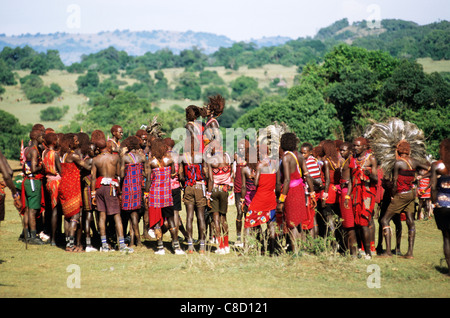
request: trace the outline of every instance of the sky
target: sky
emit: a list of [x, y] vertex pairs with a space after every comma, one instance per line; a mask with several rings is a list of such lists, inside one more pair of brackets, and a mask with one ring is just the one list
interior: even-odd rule
[[400, 19], [415, 22], [422, 25], [445, 20], [450, 21], [450, 0], [444, 0], [315, 0], [311, 1], [297, 0], [121, 0], [16, 0], [6, 1], [0, 5], [0, 34], [12, 35], [61, 32], [72, 33], [97, 33], [103, 31], [125, 30], [134, 31], [150, 31], [154, 30], [207, 32], [226, 36], [235, 42], [274, 36], [285, 36], [295, 39], [302, 37], [314, 36], [320, 28], [327, 27], [339, 19], [347, 18], [351, 24], [356, 21], [378, 21], [384, 19]]

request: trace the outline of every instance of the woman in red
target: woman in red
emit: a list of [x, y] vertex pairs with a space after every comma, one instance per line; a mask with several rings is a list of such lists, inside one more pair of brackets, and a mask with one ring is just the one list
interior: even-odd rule
[[89, 169], [89, 167], [74, 150], [78, 147], [79, 143], [77, 135], [72, 133], [64, 134], [60, 144], [61, 146], [61, 178], [59, 188], [59, 198], [64, 216], [65, 229], [67, 230], [66, 235], [69, 239], [66, 246], [66, 251], [73, 251], [77, 252], [82, 250], [81, 246], [75, 247], [74, 244], [75, 234], [80, 222], [80, 214], [82, 203], [80, 173], [80, 166]]
[[[282, 191], [279, 197], [279, 202], [276, 209], [277, 213], [282, 213], [284, 220], [278, 223], [284, 227], [284, 231], [288, 233], [294, 253], [296, 253], [297, 248], [295, 242], [300, 238], [301, 226], [302, 222], [308, 221], [308, 214], [305, 195], [305, 186], [303, 180], [304, 176], [308, 183], [309, 188], [313, 190], [313, 183], [309, 176], [303, 156], [297, 152], [297, 136], [293, 133], [286, 133], [282, 135], [280, 142], [281, 150], [283, 151], [281, 167], [282, 179], [283, 177]], [[315, 192], [310, 192], [311, 198], [315, 198]]]
[[261, 233], [261, 226], [264, 224], [268, 224], [269, 234], [269, 240], [268, 242], [270, 254], [274, 253], [275, 239], [275, 216], [277, 204], [276, 197], [276, 190], [279, 190], [279, 183], [277, 188], [277, 183], [279, 180], [279, 169], [277, 169], [277, 162], [270, 160], [267, 154], [267, 147], [261, 145], [260, 150], [260, 154], [262, 158], [257, 164], [254, 182], [256, 189], [256, 191], [245, 215], [245, 221], [244, 226], [247, 237], [251, 228], [258, 229]]

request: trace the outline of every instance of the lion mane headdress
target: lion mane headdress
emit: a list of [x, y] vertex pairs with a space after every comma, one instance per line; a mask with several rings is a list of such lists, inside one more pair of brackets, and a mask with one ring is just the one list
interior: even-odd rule
[[427, 156], [425, 144], [425, 139], [423, 131], [414, 124], [410, 122], [402, 120], [398, 118], [391, 118], [383, 123], [373, 123], [366, 127], [363, 137], [368, 139], [370, 143], [370, 147], [384, 172], [390, 176], [398, 156], [397, 150], [399, 145], [405, 142], [409, 144], [410, 148], [409, 155], [414, 159], [420, 162], [425, 163], [427, 160]]
[[278, 156], [278, 151], [280, 144], [281, 136], [286, 132], [290, 131], [289, 127], [283, 122], [281, 123], [275, 122], [271, 125], [270, 125], [259, 131], [259, 134], [257, 139], [258, 145], [265, 145], [266, 149], [276, 150], [276, 154], [272, 154]]

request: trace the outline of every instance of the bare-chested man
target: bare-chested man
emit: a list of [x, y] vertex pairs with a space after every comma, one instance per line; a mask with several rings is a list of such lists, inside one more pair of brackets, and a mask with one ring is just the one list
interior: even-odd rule
[[24, 151], [24, 163], [23, 167], [24, 179], [22, 185], [22, 193], [25, 193], [25, 198], [22, 199], [23, 206], [22, 207], [22, 213], [24, 216], [25, 228], [29, 229], [30, 233], [30, 238], [26, 232], [24, 234], [29, 243], [39, 245], [44, 243], [36, 234], [36, 219], [37, 213], [39, 213], [41, 209], [42, 195], [42, 190], [43, 168], [39, 147], [43, 141], [43, 131], [35, 129], [30, 132], [30, 138], [31, 140], [29, 146]]
[[120, 212], [119, 191], [120, 189], [118, 179], [117, 179], [120, 174], [120, 159], [118, 155], [112, 154], [107, 146], [106, 139], [103, 132], [97, 130], [92, 133], [91, 139], [96, 145], [101, 153], [92, 160], [91, 176], [94, 183], [95, 181], [95, 189], [92, 193], [93, 199], [99, 213], [99, 225], [101, 240], [101, 251], [107, 252], [112, 250], [107, 243], [106, 230], [106, 215], [112, 215], [114, 219], [118, 243], [120, 251], [131, 252], [134, 250], [126, 246], [124, 239], [123, 227]]
[[407, 258], [413, 258], [413, 252], [415, 237], [415, 228], [414, 217], [415, 209], [414, 205], [415, 199], [415, 188], [413, 183], [415, 180], [415, 174], [421, 169], [428, 169], [428, 166], [411, 157], [411, 145], [406, 141], [401, 141], [397, 146], [397, 160], [393, 169], [393, 179], [392, 177], [393, 187], [392, 192], [393, 196], [388, 208], [381, 221], [381, 224], [386, 245], [386, 251], [380, 256], [392, 256], [391, 247], [391, 235], [390, 222], [394, 215], [404, 212], [406, 213], [406, 223], [408, 227], [408, 250], [404, 257]]

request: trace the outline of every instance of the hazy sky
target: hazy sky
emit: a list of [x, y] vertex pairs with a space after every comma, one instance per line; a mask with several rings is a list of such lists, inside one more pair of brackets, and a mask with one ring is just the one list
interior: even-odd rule
[[69, 33], [93, 33], [117, 30], [144, 31], [158, 30], [207, 32], [226, 36], [235, 41], [255, 39], [267, 36], [287, 36], [295, 39], [299, 37], [314, 36], [320, 28], [325, 27], [342, 18], [348, 18], [350, 23], [363, 20], [400, 19], [416, 22], [421, 25], [444, 20], [450, 20], [450, 0], [429, 0], [425, 1], [409, 0], [317, 0], [310, 1], [296, 0], [124, 0], [12, 0], [1, 3], [0, 20], [0, 33], [11, 35], [64, 32]]

